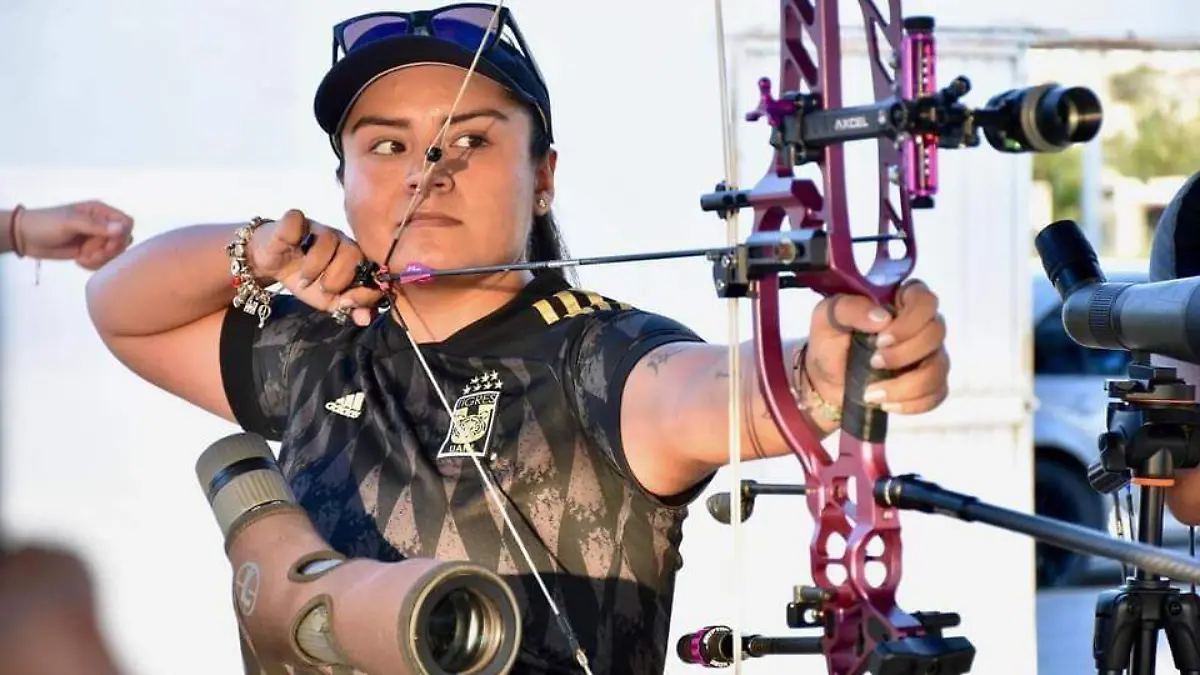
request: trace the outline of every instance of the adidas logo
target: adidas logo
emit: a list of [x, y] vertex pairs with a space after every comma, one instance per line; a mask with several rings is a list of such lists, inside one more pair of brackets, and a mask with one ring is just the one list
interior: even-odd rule
[[325, 408], [334, 413], [353, 419], [359, 418], [362, 413], [364, 395], [362, 391], [356, 393], [348, 394], [326, 403]]

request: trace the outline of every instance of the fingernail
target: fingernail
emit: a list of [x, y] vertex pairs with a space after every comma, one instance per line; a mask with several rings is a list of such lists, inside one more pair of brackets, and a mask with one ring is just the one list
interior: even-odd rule
[[884, 333], [877, 336], [876, 341], [876, 348], [883, 348], [894, 344], [896, 340], [893, 334], [888, 333]]
[[107, 225], [107, 231], [112, 234], [118, 234], [124, 229], [122, 224], [118, 222], [109, 222]]
[[303, 289], [310, 285], [312, 282], [311, 280], [303, 276], [298, 279], [297, 284], [298, 288]]
[[886, 392], [880, 388], [868, 388], [864, 395], [864, 401], [870, 403], [876, 403], [884, 400]]
[[884, 308], [875, 308], [868, 314], [868, 318], [877, 323], [885, 321], [889, 318], [889, 314]]
[[878, 369], [883, 368], [885, 364], [883, 356], [877, 353], [871, 357], [870, 362], [871, 367]]
[[898, 413], [901, 411], [901, 407], [899, 404], [891, 403], [889, 404], [884, 404], [880, 406], [881, 410], [888, 413]]

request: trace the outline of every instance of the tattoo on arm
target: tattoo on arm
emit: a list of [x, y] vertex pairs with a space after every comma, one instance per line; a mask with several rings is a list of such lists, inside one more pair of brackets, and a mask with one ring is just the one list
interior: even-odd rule
[[656, 375], [659, 374], [659, 367], [665, 364], [673, 357], [686, 349], [686, 345], [666, 345], [652, 352], [645, 360], [646, 366], [652, 370]]
[[[757, 426], [753, 419], [753, 406], [756, 398], [748, 387], [742, 387], [743, 409], [743, 418], [750, 437], [752, 448], [756, 457], [760, 459], [765, 459], [766, 455], [758, 435]], [[770, 414], [764, 405], [764, 419], [770, 419]]]

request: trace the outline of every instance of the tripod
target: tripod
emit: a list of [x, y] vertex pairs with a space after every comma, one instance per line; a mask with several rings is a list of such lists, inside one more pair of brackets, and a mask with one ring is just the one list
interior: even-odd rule
[[[1099, 438], [1100, 458], [1089, 470], [1089, 480], [1095, 490], [1109, 495], [1132, 483], [1139, 491], [1138, 523], [1135, 532], [1138, 542], [1161, 547], [1166, 489], [1174, 484], [1174, 471], [1200, 466], [1200, 406], [1195, 403], [1195, 387], [1178, 378], [1175, 369], [1150, 366], [1148, 355], [1136, 353], [1128, 368], [1128, 379], [1108, 381], [1108, 430]], [[1176, 669], [1184, 675], [1200, 675], [1200, 595], [1173, 587], [1170, 581], [1137, 568], [1131, 577], [1126, 569], [1124, 584], [1100, 594], [1096, 604], [1093, 640], [1093, 653], [1098, 675], [1148, 675], [1154, 674], [1159, 631], [1165, 631]]]

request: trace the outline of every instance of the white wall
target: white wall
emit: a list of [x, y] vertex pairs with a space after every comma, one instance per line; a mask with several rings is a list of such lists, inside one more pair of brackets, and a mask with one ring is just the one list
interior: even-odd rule
[[[378, 3], [256, 2], [14, 2], [0, 3], [11, 58], [0, 63], [7, 98], [0, 108], [0, 202], [37, 205], [91, 197], [105, 198], [137, 215], [139, 240], [182, 224], [275, 214], [294, 206], [329, 224], [341, 224], [332, 157], [311, 116], [311, 94], [329, 58], [329, 25], [354, 12], [379, 8]], [[107, 356], [87, 321], [82, 294], [85, 274], [64, 265], [46, 266], [35, 288], [31, 262], [1, 260], [4, 461], [0, 497], [5, 530], [18, 535], [60, 537], [80, 547], [97, 569], [106, 628], [130, 674], [236, 673], [238, 662], [227, 600], [228, 575], [218, 533], [191, 471], [196, 454], [231, 427], [148, 387]], [[557, 202], [573, 252], [593, 254], [721, 244], [725, 235], [718, 219], [697, 209], [698, 196], [722, 177], [711, 7], [681, 0], [609, 1], [603, 6], [512, 0], [551, 86], [561, 156]], [[1028, 429], [1027, 160], [980, 150], [943, 154], [940, 208], [919, 215], [920, 275], [941, 292], [954, 364], [952, 400], [936, 415], [893, 423], [892, 471], [919, 471], [942, 484], [1020, 510], [1032, 509]], [[908, 514], [902, 604], [909, 609], [958, 610], [979, 651], [976, 674], [1035, 672], [1032, 543], [978, 526]], [[784, 633], [783, 613], [792, 585], [808, 582], [806, 546], [811, 527], [801, 502], [764, 501], [747, 528], [743, 626], [762, 633]], [[724, 338], [724, 307], [714, 299], [705, 263], [678, 262], [584, 270], [585, 286], [681, 319], [714, 341]], [[673, 635], [725, 618], [728, 534], [698, 507], [686, 527], [685, 568], [679, 580]], [[1019, 48], [1010, 42], [982, 46], [967, 36], [944, 42], [940, 78], [966, 71], [977, 87], [972, 102], [1022, 80]], [[752, 43], [736, 48], [739, 111], [753, 105], [756, 76], [778, 72], [772, 41], [765, 61]], [[766, 167], [763, 126], [739, 126], [742, 183], [754, 181]], [[777, 27], [776, 3], [727, 3], [729, 30]], [[747, 477], [776, 481], [800, 480], [796, 462], [786, 458], [746, 468]], [[812, 300], [795, 292], [786, 331], [802, 334]], [[780, 657], [748, 663], [746, 673], [791, 672], [796, 659]], [[956, 3], [913, 3], [909, 11], [936, 11]], [[863, 89], [847, 64], [850, 91]]]

